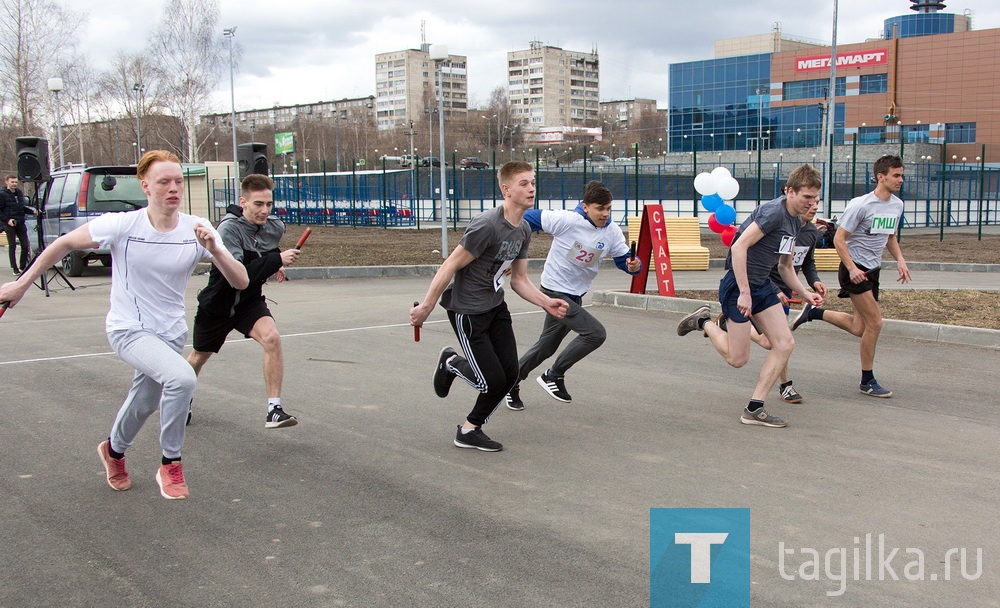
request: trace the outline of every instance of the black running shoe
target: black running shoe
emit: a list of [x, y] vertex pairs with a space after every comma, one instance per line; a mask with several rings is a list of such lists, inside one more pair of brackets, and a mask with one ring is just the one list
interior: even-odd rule
[[501, 451], [503, 448], [502, 444], [493, 440], [482, 431], [480, 426], [475, 427], [475, 429], [467, 433], [462, 433], [462, 426], [459, 424], [454, 442], [457, 447], [472, 449], [477, 449], [482, 451], [493, 452]]
[[522, 411], [524, 408], [524, 404], [519, 396], [519, 385], [515, 385], [505, 397], [506, 405], [508, 408], [514, 411]]
[[811, 311], [814, 307], [810, 303], [805, 303], [802, 309], [794, 319], [791, 326], [791, 330], [794, 331], [803, 324], [810, 321], [810, 315]]
[[556, 377], [547, 371], [537, 378], [537, 382], [550, 396], [559, 401], [569, 403], [572, 399], [570, 395], [566, 390], [563, 376]]
[[433, 384], [436, 395], [441, 398], [445, 398], [449, 394], [450, 388], [455, 378], [455, 374], [447, 369], [447, 361], [458, 353], [452, 348], [445, 347], [440, 351], [438, 363], [433, 376]]
[[266, 429], [290, 427], [295, 426], [298, 422], [296, 418], [284, 412], [281, 406], [277, 406], [270, 410], [266, 417], [265, 427]]

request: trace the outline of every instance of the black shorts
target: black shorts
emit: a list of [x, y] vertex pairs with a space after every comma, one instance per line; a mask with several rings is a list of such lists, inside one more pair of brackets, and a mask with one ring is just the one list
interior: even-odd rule
[[193, 332], [193, 349], [197, 351], [218, 353], [230, 332], [235, 329], [248, 338], [251, 330], [259, 319], [272, 316], [263, 299], [259, 299], [237, 308], [233, 317], [223, 317], [208, 315], [199, 310], [195, 317]]
[[856, 295], [871, 291], [875, 300], [878, 301], [880, 271], [881, 267], [869, 269], [861, 265], [855, 265], [860, 269], [864, 271], [866, 275], [866, 280], [856, 284], [850, 281], [850, 274], [845, 265], [841, 263], [838, 270], [838, 277], [841, 289], [837, 296], [840, 298], [848, 298], [852, 294]]

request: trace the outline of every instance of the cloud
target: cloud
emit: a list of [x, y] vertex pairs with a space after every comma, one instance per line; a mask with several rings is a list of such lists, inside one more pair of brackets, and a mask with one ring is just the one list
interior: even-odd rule
[[[716, 39], [765, 33], [778, 26], [786, 36], [829, 44], [832, 33], [832, 2], [801, 2], [791, 7], [786, 0], [717, 0], [713, 3], [644, 0], [616, 3], [605, 0], [576, 0], [572, 2], [511, 0], [503, 4], [442, 0], [429, 5], [400, 0], [369, 3], [340, 0], [302, 0], [282, 5], [269, 0], [221, 0], [220, 28], [235, 25], [243, 54], [236, 85], [237, 109], [373, 95], [375, 54], [419, 47], [423, 20], [428, 43], [446, 43], [452, 53], [468, 56], [470, 98], [484, 104], [493, 88], [506, 85], [506, 52], [526, 48], [532, 39], [570, 50], [587, 52], [596, 46], [601, 58], [601, 99], [656, 98], [661, 108], [666, 107], [668, 64], [712, 58]], [[140, 50], [154, 29], [161, 3], [152, 0], [72, 0], [74, 10], [84, 10], [91, 16], [79, 46], [100, 70], [107, 67], [111, 56], [119, 49]], [[886, 18], [911, 12], [903, 0], [877, 6], [862, 0], [839, 0], [839, 43], [855, 43], [878, 35]], [[961, 13], [967, 5], [973, 11], [976, 30], [1000, 26], [1000, 9], [994, 0], [965, 0], [962, 7], [951, 3], [947, 11]], [[217, 100], [221, 110], [229, 107], [228, 77], [221, 82]]]

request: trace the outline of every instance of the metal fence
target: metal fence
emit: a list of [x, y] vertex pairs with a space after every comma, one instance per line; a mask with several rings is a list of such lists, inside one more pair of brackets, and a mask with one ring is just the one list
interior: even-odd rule
[[[384, 228], [417, 227], [430, 222], [440, 224], [440, 170], [414, 169], [275, 175], [275, 213], [288, 223], [357, 226], [375, 226]], [[606, 165], [536, 168], [537, 189], [536, 207], [547, 209], [571, 209], [576, 206], [588, 181], [601, 180], [616, 195], [611, 217], [620, 224], [648, 203], [660, 203], [669, 215], [708, 217], [708, 213], [699, 207], [692, 182], [697, 171], [711, 170], [715, 165], [668, 164]], [[971, 164], [907, 163], [904, 185], [899, 197], [905, 201], [903, 228], [914, 228], [1000, 225], [1000, 168]], [[459, 170], [450, 166], [446, 169], [449, 209], [446, 220], [455, 227], [501, 201], [494, 170]], [[723, 164], [740, 183], [740, 192], [734, 203], [738, 213], [737, 222], [741, 221], [759, 204], [778, 196], [780, 187], [799, 163], [736, 163]], [[817, 166], [831, 182], [831, 199], [822, 203], [820, 215], [829, 218], [841, 214], [848, 200], [873, 189], [871, 164], [847, 161]], [[228, 180], [220, 179], [212, 182], [214, 220], [220, 220], [227, 205], [233, 202]]]

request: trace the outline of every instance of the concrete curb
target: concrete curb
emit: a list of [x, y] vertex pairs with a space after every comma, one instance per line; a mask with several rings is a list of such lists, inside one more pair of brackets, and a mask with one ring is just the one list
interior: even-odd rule
[[[1000, 264], [945, 263], [943, 262], [907, 262], [908, 268], [912, 271], [936, 271], [959, 272], [978, 272], [995, 273], [1000, 272]], [[724, 268], [725, 264], [725, 259], [721, 258], [714, 258], [709, 260], [709, 267], [713, 269], [718, 268]], [[882, 267], [891, 271], [896, 269], [896, 261], [884, 261]]]
[[[1000, 350], [1000, 330], [886, 319], [883, 324], [882, 335], [924, 341], [954, 344]], [[722, 311], [719, 303], [715, 302], [613, 291], [595, 291], [591, 294], [592, 304], [616, 307], [629, 308], [653, 312], [687, 313], [703, 305], [708, 305], [714, 315]], [[825, 323], [815, 323], [810, 325], [810, 332], [815, 327], [821, 331], [841, 331]]]

